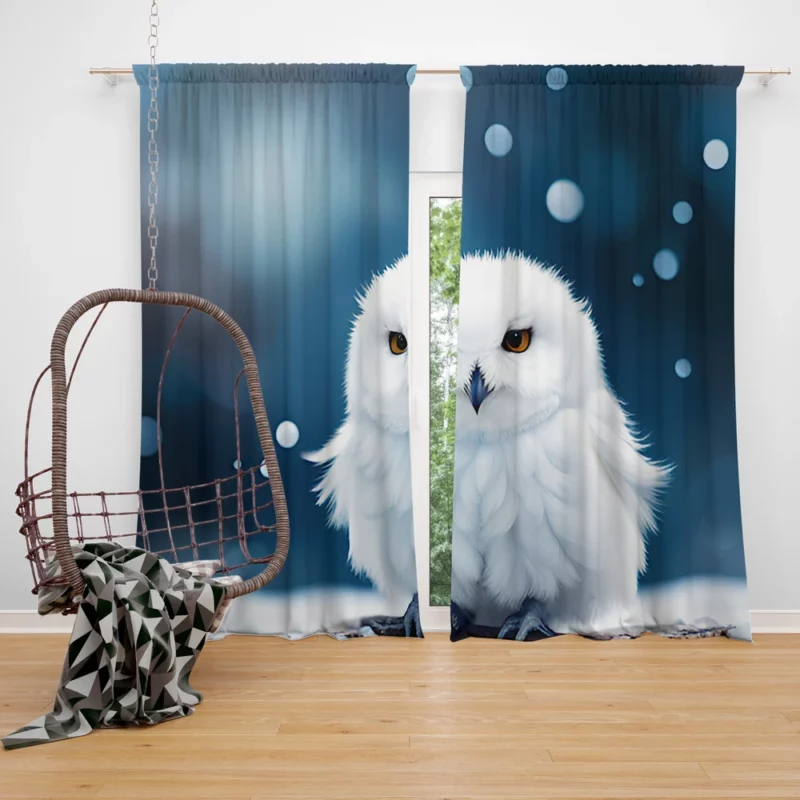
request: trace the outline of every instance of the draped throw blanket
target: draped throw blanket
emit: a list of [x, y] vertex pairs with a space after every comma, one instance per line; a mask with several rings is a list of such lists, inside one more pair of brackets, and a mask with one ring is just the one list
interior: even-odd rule
[[[203, 696], [189, 685], [190, 674], [224, 603], [224, 586], [218, 582], [196, 578], [187, 568], [175, 567], [145, 551], [108, 542], [96, 542], [73, 548], [86, 585], [69, 643], [53, 711], [31, 722], [2, 740], [4, 748], [11, 749], [83, 736], [95, 728], [159, 723], [191, 714]], [[40, 592], [39, 613], [44, 614], [60, 609], [70, 588], [56, 585]], [[214, 568], [202, 563], [190, 566], [197, 573], [208, 573]], [[56, 559], [51, 562], [48, 577], [57, 577], [60, 571]]]

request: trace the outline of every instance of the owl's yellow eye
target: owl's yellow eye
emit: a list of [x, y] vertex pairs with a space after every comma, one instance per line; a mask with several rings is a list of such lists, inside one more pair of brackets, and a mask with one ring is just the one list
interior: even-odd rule
[[509, 352], [520, 354], [524, 352], [529, 348], [532, 337], [532, 331], [529, 327], [528, 329], [516, 329], [507, 331], [503, 339], [502, 344], [503, 349]]
[[389, 344], [390, 350], [393, 354], [398, 355], [405, 353], [407, 351], [408, 345], [407, 339], [403, 333], [392, 331], [389, 335]]

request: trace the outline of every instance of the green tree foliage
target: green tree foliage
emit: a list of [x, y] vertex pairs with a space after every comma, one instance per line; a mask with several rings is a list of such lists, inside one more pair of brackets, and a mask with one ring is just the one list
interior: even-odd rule
[[460, 259], [461, 199], [438, 198], [431, 201], [430, 216], [430, 322], [431, 326], [430, 351], [430, 599], [431, 605], [448, 605], [450, 601], [451, 555], [455, 421], [455, 386]]

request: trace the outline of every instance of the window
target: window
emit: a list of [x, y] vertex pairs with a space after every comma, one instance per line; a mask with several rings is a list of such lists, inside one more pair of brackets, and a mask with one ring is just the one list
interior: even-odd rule
[[430, 631], [449, 629], [449, 619], [455, 401], [456, 338], [461, 218], [461, 173], [411, 173], [410, 237], [409, 248], [412, 266], [412, 312], [410, 349], [411, 447], [415, 534], [420, 606], [423, 628]]
[[429, 349], [430, 369], [429, 400], [429, 528], [430, 606], [449, 606], [450, 593], [455, 417], [455, 382], [456, 368], [461, 221], [461, 198], [444, 198], [431, 198], [429, 204], [429, 291], [430, 313]]

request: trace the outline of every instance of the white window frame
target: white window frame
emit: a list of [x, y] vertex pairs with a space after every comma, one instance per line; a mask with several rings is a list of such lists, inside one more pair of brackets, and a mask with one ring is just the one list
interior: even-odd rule
[[411, 172], [410, 178], [409, 221], [409, 254], [411, 266], [411, 307], [409, 351], [410, 433], [414, 535], [421, 622], [424, 632], [450, 631], [450, 610], [448, 606], [430, 606], [430, 451], [429, 444], [430, 422], [429, 362], [430, 348], [430, 199], [440, 197], [460, 198], [462, 194], [462, 172]]

